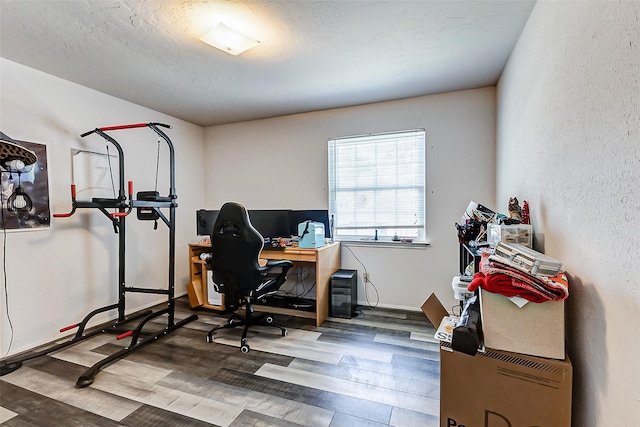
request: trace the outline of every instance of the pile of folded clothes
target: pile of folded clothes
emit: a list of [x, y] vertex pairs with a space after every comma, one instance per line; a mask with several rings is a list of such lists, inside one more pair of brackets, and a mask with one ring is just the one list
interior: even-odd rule
[[480, 263], [480, 272], [475, 273], [468, 287], [469, 291], [473, 292], [479, 287], [493, 293], [497, 293], [508, 297], [519, 296], [531, 302], [540, 303], [551, 301], [564, 301], [568, 296], [568, 281], [564, 272], [560, 271], [556, 276], [552, 277], [530, 274], [501, 262], [495, 257], [489, 260], [490, 252], [483, 252]]

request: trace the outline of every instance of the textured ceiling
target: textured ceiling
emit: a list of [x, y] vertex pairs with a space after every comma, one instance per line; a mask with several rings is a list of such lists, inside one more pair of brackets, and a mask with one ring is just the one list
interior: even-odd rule
[[[257, 0], [215, 1], [181, 0], [144, 1], [136, 0], [12, 1], [0, 0], [0, 56], [10, 60], [199, 125], [206, 126], [494, 85], [497, 81], [536, 1], [473, 1]], [[208, 46], [199, 40], [220, 19], [261, 41], [259, 46], [239, 56], [232, 56]]]

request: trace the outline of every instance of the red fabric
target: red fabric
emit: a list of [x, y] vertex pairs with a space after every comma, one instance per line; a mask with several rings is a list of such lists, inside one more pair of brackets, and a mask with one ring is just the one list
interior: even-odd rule
[[469, 291], [473, 292], [479, 287], [493, 293], [498, 293], [508, 297], [519, 296], [533, 302], [540, 303], [548, 301], [562, 301], [568, 297], [568, 282], [563, 271], [554, 277], [547, 277], [528, 274], [504, 264], [489, 260], [487, 255], [483, 254], [480, 267], [480, 272], [476, 273], [468, 287]]
[[477, 272], [468, 287], [468, 291], [474, 291], [479, 287], [489, 292], [501, 294], [507, 297], [520, 296], [532, 302], [539, 303], [545, 302], [551, 299], [542, 295], [527, 288], [526, 284], [519, 282], [515, 279], [500, 273], [486, 276], [481, 272]]

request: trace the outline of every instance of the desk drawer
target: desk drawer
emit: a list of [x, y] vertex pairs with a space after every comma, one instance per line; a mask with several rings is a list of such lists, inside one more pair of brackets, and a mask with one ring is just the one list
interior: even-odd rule
[[317, 251], [313, 250], [295, 249], [286, 249], [283, 251], [273, 251], [263, 250], [259, 257], [261, 258], [273, 260], [284, 260], [299, 261], [316, 262], [317, 258]]

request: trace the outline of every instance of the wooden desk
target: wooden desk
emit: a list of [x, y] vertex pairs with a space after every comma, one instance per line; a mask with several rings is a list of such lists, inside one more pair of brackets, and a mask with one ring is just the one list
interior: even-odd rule
[[[296, 247], [288, 248], [282, 251], [264, 250], [260, 253], [260, 258], [271, 260], [292, 260], [295, 266], [315, 267], [316, 307], [315, 312], [311, 312], [300, 310], [262, 305], [254, 305], [255, 311], [267, 311], [275, 313], [316, 319], [316, 325], [320, 326], [329, 316], [330, 293], [330, 283], [331, 275], [341, 267], [340, 242], [335, 242], [316, 249], [305, 249]], [[220, 311], [225, 309], [223, 294], [222, 305], [212, 305], [208, 303], [207, 286], [207, 264], [199, 258], [200, 254], [211, 249], [209, 244], [189, 244], [190, 274], [190, 282], [187, 286], [191, 307], [202, 307]]]

